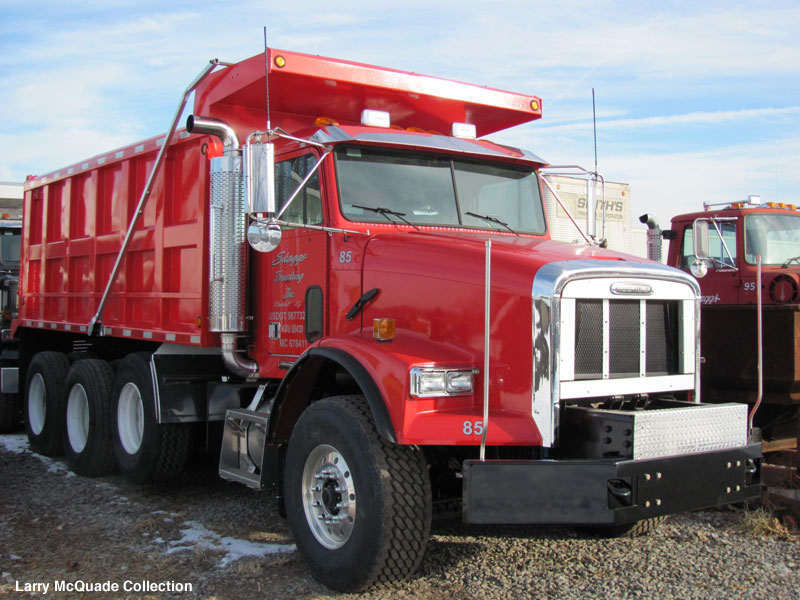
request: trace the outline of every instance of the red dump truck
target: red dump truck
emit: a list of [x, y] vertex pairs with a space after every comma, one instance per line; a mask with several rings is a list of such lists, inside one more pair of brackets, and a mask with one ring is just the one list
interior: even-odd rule
[[[797, 451], [797, 441], [800, 434], [800, 282], [800, 211], [796, 206], [784, 203], [762, 202], [760, 196], [749, 196], [746, 200], [717, 204], [704, 204], [704, 210], [673, 217], [670, 229], [661, 234], [670, 239], [667, 264], [692, 273], [698, 278], [702, 296], [702, 399], [707, 402], [745, 402], [750, 405], [754, 423], [761, 431], [764, 451], [770, 461], [762, 470], [764, 484], [769, 484], [767, 499], [796, 527], [800, 513], [800, 456]], [[759, 333], [759, 294], [762, 307]], [[759, 373], [759, 342], [761, 347], [761, 368]], [[657, 231], [650, 239], [660, 241]]]
[[190, 86], [195, 106], [185, 131], [176, 129], [183, 102], [168, 133], [26, 182], [20, 312], [4, 339], [19, 346], [18, 372], [3, 369], [3, 385], [24, 394], [29, 445], [44, 454], [64, 453], [72, 470], [98, 476], [116, 468], [136, 483], [168, 479], [179, 473], [202, 433], [223, 425], [220, 475], [277, 495], [299, 548], [315, 576], [333, 588], [352, 591], [414, 572], [424, 554], [432, 516], [458, 506], [467, 523], [558, 523], [605, 527], [609, 534], [647, 530], [669, 513], [747, 500], [758, 496], [760, 445], [749, 440], [746, 404], [698, 404], [700, 295], [696, 281], [679, 270], [604, 250], [550, 241], [542, 204], [541, 157], [481, 137], [541, 117], [540, 98], [372, 66], [272, 49], [231, 66], [212, 62]]

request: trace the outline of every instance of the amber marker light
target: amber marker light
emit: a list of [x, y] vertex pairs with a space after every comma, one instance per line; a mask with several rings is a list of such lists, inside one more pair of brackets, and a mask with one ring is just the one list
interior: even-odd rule
[[274, 59], [274, 65], [279, 68], [283, 68], [286, 64], [286, 60], [284, 56], [280, 55], [276, 55]]
[[540, 109], [540, 105], [538, 101], [536, 100], [531, 100], [530, 105], [532, 110], [535, 111], [539, 111]]
[[391, 341], [395, 336], [395, 320], [392, 318], [378, 318], [373, 320], [373, 336], [376, 340], [383, 341]]

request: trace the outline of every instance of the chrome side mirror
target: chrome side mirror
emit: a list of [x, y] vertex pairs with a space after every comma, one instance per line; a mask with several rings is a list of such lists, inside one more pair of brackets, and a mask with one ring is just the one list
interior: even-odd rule
[[705, 259], [709, 258], [709, 225], [707, 220], [701, 219], [696, 219], [693, 224], [693, 254], [700, 259]]
[[266, 253], [274, 251], [280, 243], [282, 238], [282, 231], [279, 225], [275, 223], [254, 222], [248, 227], [247, 234], [247, 238], [250, 245], [256, 252]]
[[708, 272], [708, 264], [705, 259], [696, 257], [691, 260], [689, 264], [689, 268], [691, 273], [695, 278], [700, 279], [706, 276]]
[[273, 216], [276, 209], [275, 186], [275, 149], [273, 143], [259, 143], [253, 144], [249, 143], [244, 147], [246, 171], [246, 188], [248, 212], [253, 213], [266, 213]]

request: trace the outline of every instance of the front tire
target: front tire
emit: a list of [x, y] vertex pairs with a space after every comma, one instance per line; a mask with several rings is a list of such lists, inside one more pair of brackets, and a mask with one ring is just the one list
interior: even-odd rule
[[121, 471], [129, 481], [140, 484], [170, 481], [180, 475], [189, 459], [192, 441], [192, 429], [190, 424], [159, 424], [156, 417], [153, 383], [149, 367], [149, 353], [135, 353], [127, 356], [120, 364], [115, 377], [112, 392], [112, 408], [111, 412], [114, 452]]
[[432, 508], [430, 482], [424, 455], [418, 448], [399, 446], [383, 440], [376, 431], [367, 402], [362, 396], [342, 396], [319, 400], [304, 411], [295, 427], [289, 442], [284, 477], [287, 517], [295, 541], [315, 577], [330, 588], [346, 592], [358, 592], [374, 584], [402, 579], [416, 570], [423, 557], [429, 536]]
[[647, 535], [658, 529], [666, 521], [666, 516], [662, 516], [644, 519], [628, 524], [622, 525], [600, 526], [591, 529], [592, 533], [604, 538], [633, 538]]
[[59, 352], [45, 351], [35, 355], [28, 368], [26, 380], [26, 389], [25, 408], [27, 437], [32, 451], [47, 456], [58, 456], [63, 454], [63, 402], [66, 378], [69, 368], [69, 363], [65, 355]]
[[78, 474], [88, 476], [102, 476], [113, 472], [115, 460], [111, 433], [112, 429], [110, 411], [111, 393], [114, 374], [109, 364], [102, 360], [94, 359], [83, 359], [73, 363], [66, 380], [64, 449], [68, 465]]

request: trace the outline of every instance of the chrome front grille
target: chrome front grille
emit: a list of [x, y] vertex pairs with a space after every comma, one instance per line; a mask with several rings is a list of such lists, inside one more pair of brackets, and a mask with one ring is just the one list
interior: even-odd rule
[[584, 407], [594, 399], [606, 400], [610, 397], [694, 393], [694, 399], [699, 400], [699, 287], [696, 281], [685, 273], [663, 265], [615, 260], [575, 260], [541, 266], [533, 280], [533, 383], [532, 414], [542, 437], [542, 446], [551, 447], [557, 442], [560, 416], [566, 403], [577, 400]]
[[582, 380], [672, 375], [679, 373], [680, 342], [679, 328], [680, 302], [675, 300], [576, 299], [575, 304], [575, 340], [563, 339], [562, 344], [572, 344], [574, 348], [574, 380]]

